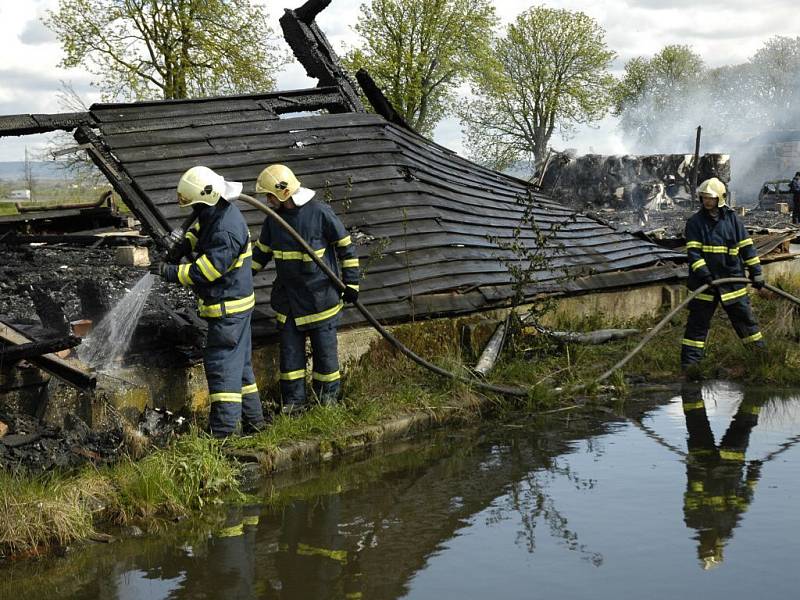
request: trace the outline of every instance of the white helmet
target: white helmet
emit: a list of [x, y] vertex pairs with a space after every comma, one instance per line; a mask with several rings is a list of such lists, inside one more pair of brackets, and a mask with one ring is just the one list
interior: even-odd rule
[[315, 194], [313, 190], [302, 187], [300, 182], [291, 170], [284, 165], [274, 164], [265, 168], [258, 176], [255, 189], [257, 193], [266, 193], [275, 196], [281, 203], [291, 198], [296, 206], [302, 206], [312, 199]]
[[697, 189], [698, 196], [703, 195], [718, 199], [718, 207], [725, 206], [727, 197], [727, 191], [724, 183], [715, 177], [713, 177], [702, 182]]
[[186, 207], [197, 203], [201, 203], [211, 206], [215, 205], [221, 197], [230, 200], [234, 200], [241, 194], [243, 186], [237, 182], [229, 182], [209, 168], [202, 166], [195, 166], [186, 171], [179, 181], [177, 188], [178, 201], [181, 207]]

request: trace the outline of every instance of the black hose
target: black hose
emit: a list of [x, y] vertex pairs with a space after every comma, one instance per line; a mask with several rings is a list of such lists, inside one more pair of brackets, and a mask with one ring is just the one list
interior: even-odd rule
[[[370, 324], [391, 344], [403, 354], [421, 366], [440, 376], [459, 381], [481, 389], [510, 396], [527, 397], [532, 388], [526, 388], [491, 384], [453, 373], [430, 362], [415, 353], [403, 344], [386, 329], [358, 300], [354, 304]], [[693, 299], [713, 285], [729, 283], [751, 283], [749, 279], [741, 277], [716, 279], [712, 284], [706, 284], [691, 292], [686, 299], [673, 309], [652, 329], [645, 336], [634, 349], [612, 367], [591, 383], [572, 388], [568, 391], [579, 391], [607, 379], [643, 349], [646, 344], [683, 308]], [[319, 257], [302, 237], [278, 213], [261, 202], [245, 194], [241, 194], [238, 199], [265, 213], [286, 231], [321, 269], [341, 293], [347, 287], [332, 269]], [[769, 284], [765, 284], [766, 288], [800, 306], [800, 299]]]
[[[524, 388], [496, 385], [490, 384], [453, 373], [434, 364], [419, 356], [403, 344], [384, 327], [368, 310], [360, 301], [356, 301], [354, 305], [374, 328], [391, 344], [398, 350], [413, 361], [434, 373], [444, 377], [460, 381], [493, 392], [508, 395], [527, 397], [529, 391]], [[275, 211], [252, 197], [242, 194], [239, 199], [268, 215], [289, 234], [321, 269], [341, 293], [347, 286], [340, 280], [338, 276], [313, 250], [303, 238]]]

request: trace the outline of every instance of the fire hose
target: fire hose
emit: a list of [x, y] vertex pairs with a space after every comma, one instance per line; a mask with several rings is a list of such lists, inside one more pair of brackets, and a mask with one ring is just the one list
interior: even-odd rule
[[[490, 384], [471, 377], [467, 377], [447, 370], [432, 363], [415, 353], [401, 342], [378, 321], [360, 301], [356, 301], [354, 305], [364, 317], [378, 332], [383, 338], [404, 355], [422, 367], [442, 377], [458, 381], [477, 388], [500, 394], [519, 397], [527, 397], [532, 388]], [[705, 284], [694, 290], [679, 304], [675, 307], [645, 335], [643, 339], [622, 359], [589, 384], [585, 384], [570, 388], [569, 392], [576, 392], [605, 381], [615, 372], [620, 369], [642, 350], [672, 318], [692, 300], [713, 286], [730, 283], [752, 283], [749, 279], [742, 277], [730, 277], [715, 280], [710, 284]], [[238, 199], [266, 214], [287, 232], [309, 256], [325, 274], [339, 291], [343, 292], [346, 286], [337, 275], [313, 250], [300, 234], [275, 211], [258, 200], [242, 193]], [[765, 288], [800, 306], [800, 299], [770, 284], [764, 284]]]

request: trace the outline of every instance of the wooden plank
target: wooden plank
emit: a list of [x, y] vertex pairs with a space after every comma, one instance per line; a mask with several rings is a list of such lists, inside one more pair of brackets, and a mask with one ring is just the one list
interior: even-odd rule
[[176, 100], [162, 100], [133, 103], [121, 103], [109, 104], [97, 103], [90, 106], [90, 111], [100, 123], [113, 123], [158, 118], [166, 119], [189, 114], [197, 115], [247, 110], [255, 110], [268, 106], [288, 106], [299, 111], [306, 110], [303, 105], [333, 102], [341, 97], [337, 89], [332, 87], [322, 87], [271, 93]]
[[267, 149], [233, 153], [218, 154], [212, 151], [205, 154], [189, 158], [161, 159], [128, 163], [126, 166], [130, 174], [135, 177], [152, 176], [162, 174], [171, 174], [184, 171], [192, 165], [201, 164], [217, 171], [233, 168], [243, 169], [247, 167], [252, 167], [249, 171], [258, 174], [263, 167], [275, 163], [285, 164], [308, 159], [342, 161], [344, 157], [353, 157], [363, 155], [391, 153], [397, 147], [390, 141], [371, 140], [369, 144], [355, 144], [350, 140], [343, 142], [337, 142], [310, 147], [306, 146], [290, 148]]
[[107, 142], [115, 149], [158, 144], [190, 142], [205, 139], [220, 139], [251, 135], [278, 135], [296, 131], [311, 131], [344, 127], [355, 127], [369, 125], [384, 126], [385, 122], [374, 115], [349, 113], [337, 115], [323, 115], [255, 122], [249, 128], [247, 123], [235, 123], [229, 126], [212, 125], [196, 127], [184, 127], [179, 129], [159, 131], [156, 136], [148, 136], [148, 132], [138, 132], [107, 136]]
[[[402, 178], [403, 174], [401, 169], [397, 166], [383, 164], [374, 167], [375, 163], [357, 167], [336, 161], [336, 166], [341, 169], [324, 171], [323, 177], [304, 179], [304, 171], [313, 168], [310, 164], [315, 161], [307, 160], [302, 162], [286, 164], [295, 172], [299, 179], [314, 189], [321, 189], [324, 185], [324, 181], [347, 183], [348, 179], [352, 184], [378, 179]], [[260, 171], [252, 167], [238, 168], [220, 170], [220, 173], [230, 180], [239, 181], [245, 184], [245, 193], [254, 191], [255, 179]], [[168, 174], [152, 176], [138, 177], [136, 182], [144, 189], [150, 192], [167, 189], [174, 189], [177, 178]], [[365, 163], [369, 162], [365, 157], [359, 157], [355, 162]]]
[[[37, 357], [29, 359], [34, 365], [50, 373], [54, 376], [79, 389], [93, 389], [96, 384], [96, 377], [73, 364], [52, 354], [48, 353]], [[28, 344], [34, 341], [24, 335], [8, 324], [0, 322], [0, 340], [10, 345]]]
[[387, 136], [382, 128], [370, 127], [349, 127], [327, 130], [323, 133], [309, 130], [291, 131], [278, 136], [251, 135], [232, 138], [210, 139], [179, 144], [166, 144], [129, 148], [116, 148], [115, 153], [122, 162], [130, 163], [156, 159], [170, 159], [207, 154], [211, 150], [217, 154], [244, 153], [252, 151], [307, 146], [337, 142], [359, 143], [368, 140], [386, 140]]
[[62, 130], [70, 131], [82, 123], [92, 123], [92, 116], [86, 112], [74, 112], [72, 113], [44, 114], [24, 114], [0, 116], [0, 137], [30, 135]]
[[240, 123], [274, 120], [279, 118], [277, 114], [266, 110], [262, 107], [255, 107], [250, 110], [228, 111], [220, 113], [202, 114], [198, 115], [192, 114], [183, 114], [166, 118], [161, 117], [102, 124], [102, 130], [105, 136], [115, 136], [125, 134], [191, 127], [208, 126], [219, 126]]

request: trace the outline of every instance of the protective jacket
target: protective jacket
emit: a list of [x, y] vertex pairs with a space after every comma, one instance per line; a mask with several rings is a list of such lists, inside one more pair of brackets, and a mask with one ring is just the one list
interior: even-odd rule
[[[735, 213], [726, 206], [721, 206], [719, 210], [719, 220], [714, 220], [705, 209], [701, 209], [687, 221], [685, 230], [686, 246], [690, 271], [688, 286], [690, 290], [698, 289], [709, 274], [715, 279], [730, 277], [744, 277], [744, 266], [748, 269], [751, 278], [761, 274], [761, 266], [752, 241], [744, 226]], [[746, 286], [742, 283], [718, 285], [721, 302], [725, 305], [735, 302], [747, 294]], [[711, 293], [698, 295], [699, 300], [711, 300]]]
[[215, 206], [201, 206], [198, 221], [186, 234], [187, 245], [198, 257], [192, 262], [175, 265], [165, 265], [165, 279], [193, 289], [198, 297], [198, 311], [201, 317], [214, 318], [251, 311], [255, 304], [251, 268], [252, 254], [249, 231], [239, 209], [224, 199], [220, 199]]
[[[299, 331], [320, 327], [339, 313], [342, 307], [339, 291], [321, 270], [289, 234], [278, 224], [268, 217], [264, 223], [258, 240], [253, 251], [253, 271], [260, 271], [274, 257], [276, 264], [276, 278], [272, 288], [271, 305], [279, 323], [284, 324], [290, 317]], [[335, 273], [340, 266], [342, 279], [346, 285], [358, 290], [359, 272], [359, 263], [354, 245], [349, 234], [330, 206], [315, 199], [300, 207], [282, 209], [280, 214], [328, 265]]]

